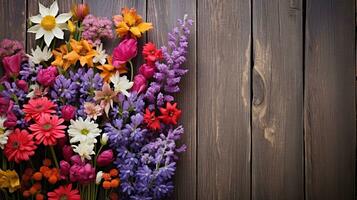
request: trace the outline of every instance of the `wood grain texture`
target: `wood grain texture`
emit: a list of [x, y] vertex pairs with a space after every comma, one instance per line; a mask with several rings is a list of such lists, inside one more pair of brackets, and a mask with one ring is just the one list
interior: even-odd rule
[[[28, 17], [30, 17], [39, 14], [39, 3], [43, 4], [46, 7], [50, 7], [54, 0], [27, 0], [28, 2]], [[71, 6], [77, 3], [81, 3], [83, 1], [81, 0], [58, 0], [59, 14], [67, 12], [70, 12]], [[36, 47], [35, 33], [27, 33], [27, 50], [29, 53], [31, 48], [32, 49]]]
[[354, 1], [326, 0], [307, 0], [306, 11], [306, 65], [305, 72], [305, 101], [306, 171], [306, 199], [310, 200], [325, 199], [339, 199], [343, 200], [354, 199], [355, 169], [356, 133], [355, 89], [355, 67], [355, 51], [354, 47], [355, 35]]
[[251, 147], [250, 116], [250, 78], [251, 24], [250, 1], [242, 0], [199, 0], [198, 5], [198, 12], [197, 75], [197, 102], [198, 111], [197, 115], [198, 127], [198, 178], [197, 199], [212, 200], [250, 199], [250, 151]]
[[[188, 147], [186, 152], [182, 154], [178, 162], [177, 174], [175, 176], [175, 192], [170, 199], [185, 200], [192, 200], [196, 199], [196, 153], [197, 149], [196, 142], [197, 133], [196, 112], [197, 105], [196, 104], [197, 86], [196, 73], [196, 29], [194, 25], [191, 29], [191, 33], [189, 44], [188, 61], [185, 66], [189, 71], [182, 80], [180, 87], [182, 92], [178, 94], [176, 99], [179, 104], [180, 109], [184, 110], [181, 121], [185, 129], [185, 133], [182, 140]], [[148, 41], [152, 41], [159, 46], [166, 44], [167, 40], [167, 33], [171, 31], [179, 18], [183, 18], [184, 14], [188, 14], [188, 17], [192, 19], [196, 22], [196, 2], [191, 0], [149, 0], [148, 2], [147, 17], [148, 21], [153, 23], [154, 30], [148, 32]]]
[[[125, 7], [131, 8], [135, 8], [137, 10], [138, 14], [142, 16], [144, 20], [146, 17], [146, 1], [144, 0], [107, 0], [103, 1], [93, 0], [83, 0], [84, 3], [88, 3], [89, 4], [91, 13], [95, 15], [96, 16], [106, 17], [112, 20], [112, 16], [116, 15], [121, 14], [121, 9]], [[114, 47], [118, 45], [119, 41], [119, 39], [114, 39], [116, 40], [104, 41], [104, 43], [105, 49], [110, 52]], [[143, 42], [144, 40], [145, 42], [145, 37], [142, 37], [139, 42], [139, 46], [142, 46]]]
[[263, 199], [268, 200], [299, 200], [304, 198], [303, 159], [303, 55], [302, 0], [290, 1], [273, 0], [269, 1], [261, 0], [253, 0], [253, 40], [254, 64], [252, 81], [253, 87], [252, 122], [252, 199], [257, 200]]

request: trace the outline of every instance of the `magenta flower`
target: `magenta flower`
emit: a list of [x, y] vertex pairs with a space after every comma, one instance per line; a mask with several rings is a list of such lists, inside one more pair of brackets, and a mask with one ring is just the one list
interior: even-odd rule
[[75, 107], [71, 105], [66, 105], [62, 107], [61, 111], [62, 117], [64, 120], [68, 121], [74, 118], [76, 113], [76, 107]]
[[6, 116], [7, 118], [4, 123], [4, 126], [7, 128], [14, 128], [17, 124], [17, 118], [15, 114], [13, 113], [15, 112], [10, 111], [8, 113], [7, 111], [7, 116]]
[[29, 87], [27, 82], [24, 80], [17, 80], [16, 82], [16, 86], [21, 89], [25, 92], [28, 92]]
[[19, 54], [11, 55], [13, 56], [4, 57], [3, 60], [2, 60], [5, 72], [5, 75], [8, 77], [17, 77], [19, 74], [21, 62], [21, 58], [22, 58], [21, 54], [17, 53]]
[[156, 67], [154, 65], [144, 64], [139, 68], [139, 73], [143, 75], [146, 79], [148, 79], [152, 78], [156, 71]]
[[72, 156], [71, 161], [72, 159], [72, 164], [73, 164], [70, 169], [70, 181], [73, 182], [77, 182], [77, 181], [82, 184], [86, 184], [92, 182], [90, 181], [94, 181], [96, 177], [95, 170], [90, 163], [85, 163], [85, 162], [81, 160], [80, 156], [76, 155], [74, 156]]
[[71, 167], [69, 163], [66, 161], [62, 160], [61, 162], [60, 160], [60, 178], [63, 179], [67, 179], [70, 173], [70, 167]]
[[98, 166], [102, 167], [107, 166], [112, 163], [113, 159], [113, 151], [111, 149], [103, 151], [101, 154], [100, 153], [97, 159], [97, 162]]
[[113, 66], [117, 68], [129, 61], [137, 55], [137, 43], [136, 39], [131, 39], [133, 38], [129, 39], [126, 39], [121, 42], [113, 51]]
[[73, 156], [74, 153], [72, 147], [68, 145], [64, 145], [62, 149], [63, 156], [65, 160], [69, 162]]
[[139, 74], [134, 77], [134, 83], [132, 89], [132, 91], [137, 91], [135, 92], [140, 93], [146, 90], [147, 86], [147, 81], [145, 77], [143, 75]]
[[9, 99], [4, 97], [0, 97], [0, 112], [2, 116], [3, 114], [8, 112], [12, 110], [14, 102]]
[[46, 86], [51, 86], [53, 85], [58, 74], [57, 69], [55, 66], [51, 66], [45, 69], [40, 69], [37, 75], [37, 81], [42, 85], [48, 87]]

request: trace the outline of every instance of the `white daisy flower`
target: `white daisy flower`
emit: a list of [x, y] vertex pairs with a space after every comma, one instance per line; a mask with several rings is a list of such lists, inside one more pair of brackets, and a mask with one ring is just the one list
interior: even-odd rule
[[68, 131], [70, 138], [71, 136], [70, 143], [72, 144], [78, 142], [84, 143], [82, 142], [86, 140], [86, 143], [96, 143], [97, 141], [95, 138], [100, 135], [101, 131], [98, 127], [98, 124], [95, 123], [88, 118], [84, 121], [83, 118], [79, 117], [76, 121], [72, 120], [70, 121], [71, 125], [69, 127]]
[[10, 130], [6, 130], [5, 126], [4, 128], [4, 123], [6, 120], [6, 118], [2, 117], [0, 117], [0, 148], [3, 149], [4, 149], [5, 145], [6, 145], [8, 140], [8, 136], [9, 136], [11, 132]]
[[106, 53], [107, 52], [103, 49], [103, 45], [102, 43], [98, 46], [96, 46], [97, 55], [94, 57], [93, 58], [93, 63], [99, 63], [103, 65], [106, 63], [106, 60], [108, 56]]
[[34, 64], [40, 64], [42, 62], [47, 61], [52, 57], [52, 53], [50, 49], [49, 49], [46, 45], [42, 51], [38, 45], [35, 50], [31, 49], [31, 54], [33, 55], [27, 55], [29, 58], [30, 62], [32, 62]]
[[57, 16], [59, 10], [58, 7], [57, 1], [56, 1], [48, 8], [44, 7], [40, 2], [39, 5], [39, 10], [40, 14], [35, 16], [30, 17], [31, 22], [36, 24], [28, 29], [28, 32], [32, 33], [36, 33], [36, 40], [41, 38], [43, 35], [46, 45], [49, 46], [54, 38], [55, 37], [59, 39], [63, 39], [64, 37], [64, 33], [62, 30], [68, 29], [67, 28], [66, 22], [71, 18], [72, 14], [70, 13], [64, 13]]
[[134, 82], [130, 82], [127, 77], [128, 76], [124, 76], [120, 77], [120, 75], [118, 71], [117, 71], [115, 75], [110, 78], [111, 83], [113, 83], [115, 91], [123, 93], [124, 95], [129, 97], [130, 95], [130, 93], [126, 90], [128, 90], [133, 86]]
[[96, 176], [96, 184], [99, 185], [101, 183], [102, 179], [103, 172], [101, 171], [99, 171]]
[[86, 142], [82, 142], [77, 145], [72, 145], [73, 151], [78, 154], [81, 158], [83, 160], [88, 159], [86, 160], [91, 160], [91, 155], [95, 155], [94, 148], [94, 143]]

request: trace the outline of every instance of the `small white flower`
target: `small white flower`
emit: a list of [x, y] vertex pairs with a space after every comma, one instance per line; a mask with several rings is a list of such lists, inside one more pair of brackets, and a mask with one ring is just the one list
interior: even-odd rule
[[94, 148], [94, 143], [86, 142], [82, 142], [77, 145], [72, 145], [73, 151], [78, 154], [81, 158], [83, 160], [88, 159], [86, 160], [91, 160], [91, 155], [95, 155]]
[[88, 118], [84, 121], [83, 118], [79, 117], [76, 121], [72, 120], [70, 121], [71, 123], [68, 130], [69, 136], [71, 137], [70, 142], [72, 144], [78, 142], [83, 143], [83, 141], [87, 141], [85, 142], [88, 143], [93, 144], [97, 142], [96, 137], [100, 135], [101, 130], [98, 128], [98, 124], [95, 123]]
[[31, 49], [31, 54], [33, 55], [28, 55], [30, 62], [32, 62], [34, 64], [40, 64], [41, 62], [48, 61], [52, 56], [51, 50], [50, 50], [46, 45], [42, 51], [38, 45], [35, 50]]
[[104, 135], [103, 133], [100, 141], [103, 146], [107, 144], [109, 138], [107, 134], [105, 132]]
[[130, 94], [127, 90], [128, 90], [133, 86], [134, 82], [130, 82], [127, 78], [127, 76], [124, 76], [120, 77], [120, 75], [118, 71], [117, 71], [115, 75], [110, 78], [111, 83], [113, 83], [115, 91], [118, 92], [120, 92], [129, 98]]
[[2, 117], [0, 117], [0, 148], [3, 149], [4, 149], [5, 145], [6, 145], [8, 140], [8, 136], [9, 136], [11, 132], [10, 130], [6, 130], [5, 126], [4, 128], [4, 123], [6, 120], [6, 118]]
[[47, 46], [50, 46], [51, 43], [54, 38], [55, 37], [59, 39], [63, 39], [64, 37], [64, 33], [62, 30], [68, 29], [67, 28], [66, 22], [71, 18], [72, 14], [70, 13], [64, 13], [57, 16], [59, 10], [57, 1], [54, 1], [52, 5], [48, 8], [44, 7], [40, 2], [39, 5], [39, 10], [40, 14], [35, 16], [30, 17], [31, 22], [36, 24], [28, 29], [28, 32], [32, 33], [36, 33], [36, 40], [39, 39], [44, 36], [44, 39]]
[[101, 171], [99, 171], [96, 176], [96, 184], [99, 185], [101, 183], [103, 172]]
[[98, 46], [96, 46], [96, 50], [98, 54], [94, 57], [93, 58], [93, 63], [99, 63], [103, 65], [106, 63], [106, 58], [107, 60], [108, 55], [107, 55], [105, 50], [103, 50], [103, 45], [102, 43]]

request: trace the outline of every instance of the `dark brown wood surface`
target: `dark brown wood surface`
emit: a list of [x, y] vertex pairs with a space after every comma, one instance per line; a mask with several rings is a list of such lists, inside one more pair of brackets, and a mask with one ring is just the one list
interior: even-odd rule
[[354, 199], [355, 191], [355, 177], [356, 127], [354, 75], [355, 57], [355, 51], [354, 46], [355, 34], [354, 1], [344, 1], [330, 0], [326, 1], [316, 0], [307, 0], [306, 11], [306, 36], [305, 51], [306, 55], [305, 66], [305, 132], [306, 164], [305, 168], [306, 172], [306, 199]]
[[252, 199], [257, 200], [263, 199], [268, 200], [298, 200], [303, 199], [304, 184], [303, 159], [303, 41], [302, 6], [302, 0], [291, 1], [269, 0], [253, 0], [253, 47], [254, 57], [253, 80], [252, 123]]
[[[278, 200], [282, 199], [295, 200], [353, 200], [355, 193], [356, 132], [355, 73], [356, 60], [355, 51], [355, 0], [206, 0], [58, 0], [60, 12], [68, 12], [73, 3], [84, 2], [89, 4], [94, 15], [110, 17], [115, 14], [119, 14], [122, 7], [135, 7], [143, 18], [153, 23], [155, 29], [144, 36], [140, 42], [153, 41], [159, 46], [165, 43], [167, 34], [175, 24], [177, 18], [182, 18], [187, 13], [195, 22], [192, 32], [187, 67], [190, 71], [183, 80], [181, 85], [182, 91], [177, 97], [180, 107], [184, 112], [181, 120], [186, 130], [182, 143], [188, 144], [188, 151], [180, 157], [175, 182], [175, 192], [170, 199], [181, 200]], [[38, 13], [38, 1], [49, 7], [53, 0], [0, 0], [0, 39], [6, 38], [17, 39], [23, 42], [27, 49], [34, 48], [34, 34], [26, 33], [27, 17]], [[117, 43], [105, 42], [110, 51]]]

